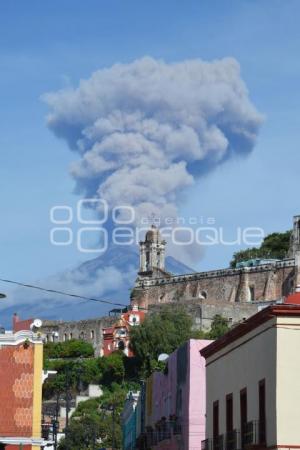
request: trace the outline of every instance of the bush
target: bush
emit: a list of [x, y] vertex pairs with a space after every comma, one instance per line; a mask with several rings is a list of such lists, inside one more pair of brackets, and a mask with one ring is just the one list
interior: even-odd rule
[[73, 339], [68, 341], [55, 343], [46, 343], [44, 347], [44, 352], [45, 358], [53, 359], [58, 358], [73, 358], [80, 357], [85, 358], [94, 356], [94, 350], [93, 345], [89, 343], [82, 340]]

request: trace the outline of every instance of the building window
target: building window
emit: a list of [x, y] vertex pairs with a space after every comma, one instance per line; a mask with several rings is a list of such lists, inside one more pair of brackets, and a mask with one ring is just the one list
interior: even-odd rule
[[[216, 400], [213, 404], [213, 437], [214, 439], [218, 437], [219, 435], [219, 402], [217, 401]], [[215, 445], [214, 446], [215, 448]]]
[[64, 333], [64, 335], [63, 340], [66, 341], [67, 341], [67, 333]]
[[90, 338], [93, 340], [95, 335], [94, 330], [91, 330], [90, 334]]
[[228, 394], [226, 397], [226, 432], [229, 433], [233, 431], [233, 396], [232, 394]]
[[249, 286], [249, 301], [253, 302], [254, 300], [255, 302], [255, 287], [253, 286]]
[[244, 389], [240, 391], [240, 415], [241, 433], [242, 447], [244, 448], [245, 441], [247, 430], [247, 390], [245, 387]]
[[259, 391], [259, 443], [261, 444], [266, 442], [266, 395], [265, 384], [265, 380], [261, 380], [258, 387]]
[[84, 340], [84, 334], [83, 330], [80, 334], [79, 338], [82, 340]]
[[73, 336], [73, 334], [71, 332], [69, 335], [69, 339], [72, 340]]

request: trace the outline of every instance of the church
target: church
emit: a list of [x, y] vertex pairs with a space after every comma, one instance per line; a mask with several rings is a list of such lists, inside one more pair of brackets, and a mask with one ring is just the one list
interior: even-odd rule
[[253, 314], [267, 302], [278, 302], [295, 290], [300, 283], [300, 217], [295, 215], [288, 258], [281, 260], [258, 260], [250, 265], [244, 264], [240, 267], [223, 269], [179, 275], [173, 275], [165, 270], [165, 262], [166, 242], [161, 238], [159, 230], [154, 224], [146, 234], [145, 240], [140, 243], [140, 267], [134, 288], [131, 295], [131, 303], [145, 309], [154, 309], [165, 303], [180, 303], [191, 309], [196, 322], [204, 328], [209, 328], [212, 317], [216, 314], [221, 314], [233, 323], [243, 320]]
[[[154, 225], [147, 231], [144, 241], [140, 241], [140, 260], [136, 281], [131, 293], [130, 304], [128, 311], [129, 315], [159, 310], [163, 304], [182, 305], [193, 318], [195, 329], [209, 329], [213, 318], [218, 314], [228, 319], [229, 326], [243, 321], [268, 305], [275, 303], [282, 303], [286, 296], [300, 289], [300, 216], [295, 216], [289, 252], [286, 258], [282, 260], [260, 260], [250, 264], [246, 262], [237, 268], [216, 269], [212, 271], [175, 275], [166, 271], [165, 264], [166, 247], [167, 243], [162, 238], [158, 228]], [[123, 316], [129, 324], [125, 311], [118, 317], [102, 317], [86, 320], [66, 322], [54, 321], [44, 321], [43, 332], [48, 341], [63, 341], [74, 338], [86, 340], [94, 346], [96, 355], [108, 354], [120, 345], [124, 345], [124, 352], [128, 347], [128, 329], [119, 323]], [[124, 335], [121, 340], [120, 334], [123, 329]]]

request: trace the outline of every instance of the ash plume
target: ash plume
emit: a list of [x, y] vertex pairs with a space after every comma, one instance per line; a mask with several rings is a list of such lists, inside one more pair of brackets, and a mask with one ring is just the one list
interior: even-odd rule
[[121, 205], [130, 205], [134, 207], [138, 218], [148, 213], [161, 217], [175, 216], [180, 202], [180, 194], [199, 178], [226, 160], [238, 156], [246, 156], [253, 148], [263, 119], [249, 99], [247, 88], [241, 77], [239, 64], [235, 59], [229, 58], [208, 62], [197, 59], [173, 63], [168, 63], [148, 57], [144, 57], [127, 64], [116, 64], [111, 67], [96, 71], [89, 79], [80, 81], [79, 86], [45, 94], [43, 98], [49, 106], [48, 127], [59, 137], [65, 140], [78, 157], [71, 166], [71, 173], [76, 181], [77, 191], [87, 198], [100, 198], [106, 200], [110, 208]]

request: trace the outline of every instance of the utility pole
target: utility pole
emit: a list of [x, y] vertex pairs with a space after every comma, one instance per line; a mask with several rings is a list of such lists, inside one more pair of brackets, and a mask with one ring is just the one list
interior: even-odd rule
[[57, 437], [59, 422], [58, 422], [59, 404], [59, 397], [60, 393], [58, 391], [56, 399], [56, 404], [54, 417], [52, 422], [53, 430], [54, 449], [55, 450], [57, 450]]
[[112, 407], [112, 450], [116, 450], [115, 447], [115, 404], [113, 404]]
[[[66, 366], [66, 371], [65, 392], [66, 410], [66, 414], [65, 433], [65, 438], [68, 438], [67, 437], [68, 429], [69, 425], [69, 421], [70, 403], [70, 386], [69, 379], [70, 371], [68, 366]], [[68, 444], [68, 440], [66, 439], [66, 445], [68, 450], [69, 450]]]

